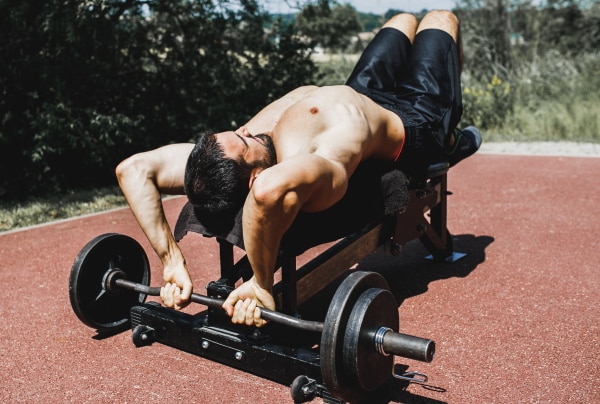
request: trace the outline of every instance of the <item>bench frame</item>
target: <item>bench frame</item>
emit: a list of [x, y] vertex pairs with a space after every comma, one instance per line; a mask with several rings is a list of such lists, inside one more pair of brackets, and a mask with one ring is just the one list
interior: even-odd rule
[[[465, 255], [453, 251], [452, 237], [447, 228], [447, 179], [448, 163], [441, 163], [430, 166], [425, 177], [411, 179], [408, 186], [409, 202], [406, 209], [370, 223], [361, 230], [342, 239], [299, 268], [296, 264], [296, 256], [280, 250], [279, 259], [281, 271], [281, 281], [274, 286], [274, 294], [282, 312], [293, 315], [299, 306], [315, 295], [362, 259], [375, 252], [382, 251], [396, 256], [409, 241], [419, 239], [431, 254], [426, 258], [434, 261], [452, 263]], [[234, 245], [219, 238], [221, 278], [208, 284], [208, 293], [215, 297], [226, 297], [240, 278], [247, 280], [252, 273], [246, 256], [234, 264]]]

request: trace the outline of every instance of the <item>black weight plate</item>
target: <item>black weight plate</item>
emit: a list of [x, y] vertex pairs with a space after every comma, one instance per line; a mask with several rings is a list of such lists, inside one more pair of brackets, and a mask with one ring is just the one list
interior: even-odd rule
[[85, 324], [102, 332], [116, 332], [126, 329], [129, 325], [131, 307], [145, 301], [145, 294], [129, 290], [108, 291], [105, 287], [105, 279], [108, 273], [116, 270], [123, 271], [125, 279], [145, 285], [150, 285], [150, 268], [146, 253], [136, 240], [128, 236], [114, 233], [108, 233], [96, 237], [86, 244], [79, 253], [75, 260], [71, 270], [69, 281], [69, 296], [71, 305], [78, 318]]
[[358, 271], [350, 274], [340, 285], [336, 291], [330, 304], [324, 323], [320, 346], [320, 362], [323, 381], [329, 392], [338, 398], [348, 401], [362, 390], [354, 383], [354, 377], [344, 368], [343, 359], [343, 352], [344, 336], [347, 327], [347, 323], [355, 303], [364, 291], [370, 288], [390, 289], [386, 281], [379, 273]]
[[392, 293], [387, 290], [372, 288], [362, 293], [355, 304], [348, 321], [344, 338], [344, 345], [343, 362], [346, 369], [350, 371], [355, 378], [355, 382], [364, 391], [370, 392], [381, 386], [392, 373], [394, 361], [393, 355], [386, 356], [376, 351], [374, 343], [376, 331], [382, 327], [389, 328], [393, 331], [397, 332], [399, 328], [398, 305]]

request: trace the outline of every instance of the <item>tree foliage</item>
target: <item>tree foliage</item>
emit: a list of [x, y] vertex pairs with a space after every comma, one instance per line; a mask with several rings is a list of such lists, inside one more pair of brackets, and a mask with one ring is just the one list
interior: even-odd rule
[[[594, 7], [588, 6], [586, 1], [568, 0], [549, 0], [544, 3], [528, 0], [462, 0], [459, 4], [456, 12], [460, 19], [466, 74], [463, 74], [465, 112], [462, 121], [477, 125], [484, 129], [498, 127], [516, 112], [513, 107], [517, 101], [526, 105], [538, 102], [542, 99], [555, 99], [567, 90], [562, 85], [569, 77], [595, 70], [580, 63], [589, 55], [595, 54], [600, 47], [600, 21]], [[592, 60], [598, 61], [597, 55]]]
[[473, 66], [478, 66], [471, 72], [479, 76], [490, 77], [495, 73], [505, 79], [508, 73], [550, 53], [555, 53], [569, 57], [600, 50], [600, 20], [593, 7], [584, 7], [587, 1], [567, 0], [548, 0], [542, 5], [539, 1], [525, 0], [461, 0], [456, 11], [460, 19], [466, 60]]
[[296, 18], [296, 24], [298, 29], [301, 34], [310, 39], [313, 45], [318, 45], [329, 51], [340, 50], [346, 49], [350, 43], [350, 39], [362, 30], [357, 11], [348, 4], [341, 5], [334, 1], [328, 0], [318, 0], [316, 4], [310, 3], [305, 6], [298, 14]]
[[310, 80], [314, 72], [307, 45], [298, 41], [292, 26], [283, 27], [275, 21], [267, 33], [263, 28], [269, 17], [259, 7], [255, 0], [224, 1], [210, 0], [45, 0], [0, 0], [0, 92], [0, 197], [17, 198], [29, 193], [65, 190], [69, 188], [114, 183], [113, 170], [118, 161], [132, 153], [172, 142], [188, 141], [199, 132], [228, 129], [240, 124], [264, 105], [284, 92]]

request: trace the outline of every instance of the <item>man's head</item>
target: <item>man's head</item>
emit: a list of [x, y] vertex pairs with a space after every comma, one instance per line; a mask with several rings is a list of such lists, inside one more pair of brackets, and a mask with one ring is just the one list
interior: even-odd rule
[[217, 134], [205, 135], [200, 138], [189, 157], [186, 166], [184, 188], [189, 200], [193, 206], [197, 217], [207, 228], [216, 230], [220, 227], [229, 226], [237, 213], [243, 205], [250, 188], [253, 177], [266, 168], [276, 163], [275, 150], [271, 139], [268, 135], [246, 136], [241, 136], [233, 132], [223, 132]]

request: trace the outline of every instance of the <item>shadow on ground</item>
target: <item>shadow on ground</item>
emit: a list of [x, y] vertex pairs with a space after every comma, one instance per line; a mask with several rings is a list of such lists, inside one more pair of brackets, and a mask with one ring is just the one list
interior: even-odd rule
[[[464, 278], [470, 275], [485, 259], [487, 247], [494, 242], [494, 238], [490, 236], [478, 236], [466, 234], [453, 237], [453, 245], [456, 252], [466, 253], [465, 257], [453, 263], [437, 262], [425, 259], [429, 254], [425, 247], [417, 240], [408, 243], [400, 254], [396, 256], [392, 256], [385, 254], [372, 254], [361, 261], [353, 270], [360, 271], [368, 271], [380, 273], [387, 281], [397, 301], [399, 306], [407, 299], [427, 292], [431, 282], [453, 278]], [[368, 399], [369, 404], [401, 403], [410, 404], [440, 404], [445, 402], [420, 396], [406, 390], [410, 382], [390, 377], [379, 389], [371, 394]], [[332, 297], [341, 281], [353, 271], [348, 271], [341, 278], [329, 285], [320, 293], [315, 296], [302, 306], [303, 317], [322, 320], [325, 316]], [[445, 392], [443, 388], [425, 383], [421, 384], [422, 388], [436, 391]], [[409, 366], [397, 364], [395, 370], [395, 374], [403, 374]]]
[[443, 263], [427, 260], [429, 252], [417, 239], [408, 243], [400, 254], [393, 256], [386, 254], [372, 254], [363, 259], [352, 271], [347, 271], [337, 280], [331, 283], [319, 293], [301, 306], [301, 314], [306, 318], [318, 320], [324, 319], [331, 299], [341, 282], [353, 271], [368, 271], [380, 273], [387, 281], [399, 305], [406, 299], [415, 296], [426, 293], [431, 282], [457, 277], [462, 279], [470, 275], [485, 259], [485, 250], [495, 239], [490, 236], [477, 236], [466, 234], [453, 237], [454, 251], [466, 253], [465, 257], [453, 263]]
[[421, 243], [417, 240], [408, 243], [400, 254], [396, 256], [387, 256], [379, 254], [374, 254], [365, 258], [356, 268], [358, 270], [378, 272], [385, 277], [399, 305], [407, 298], [413, 297], [427, 292], [429, 284], [435, 281], [457, 277], [462, 279], [470, 275], [485, 259], [485, 250], [495, 239], [489, 236], [477, 236], [466, 234], [453, 237], [454, 251], [466, 253], [465, 257], [453, 263], [443, 263], [426, 260], [425, 258], [429, 253]]

